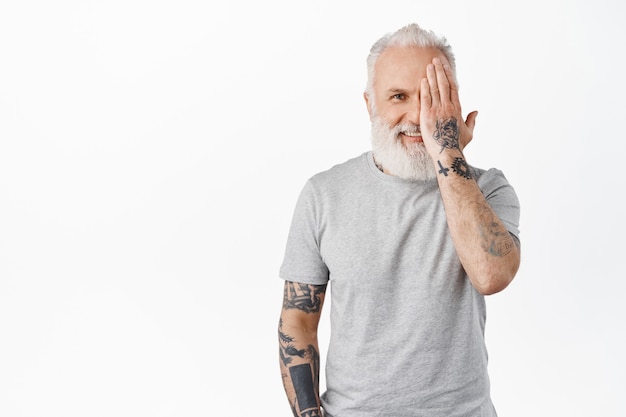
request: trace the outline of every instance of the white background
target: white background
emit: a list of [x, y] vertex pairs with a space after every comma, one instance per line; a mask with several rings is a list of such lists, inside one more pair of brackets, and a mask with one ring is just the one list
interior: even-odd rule
[[[487, 334], [493, 400], [501, 417], [626, 416], [624, 237], [625, 114], [624, 53], [626, 7], [621, 2], [608, 0], [478, 1], [208, 1], [3, 1], [0, 5], [0, 416], [290, 416], [278, 369], [276, 332], [283, 282], [277, 277], [293, 207], [303, 182], [313, 174], [369, 149], [369, 123], [362, 97], [365, 80], [365, 58], [374, 40], [412, 21], [446, 36], [455, 50], [464, 112], [479, 110], [474, 140], [466, 150], [467, 160], [475, 166], [501, 168], [516, 189], [522, 204], [523, 265], [513, 284], [502, 293], [489, 297]], [[322, 322], [322, 355], [327, 341], [327, 321]]]

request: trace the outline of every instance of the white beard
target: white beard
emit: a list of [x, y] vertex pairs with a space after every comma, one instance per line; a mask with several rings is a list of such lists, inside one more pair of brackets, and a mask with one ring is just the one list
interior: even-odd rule
[[408, 147], [403, 144], [399, 136], [400, 132], [405, 131], [418, 131], [418, 126], [411, 124], [401, 124], [391, 127], [384, 123], [378, 115], [373, 114], [372, 119], [371, 139], [374, 158], [378, 166], [390, 174], [408, 180], [420, 180], [425, 181], [436, 177], [436, 173], [432, 159], [428, 153], [423, 143], [412, 143]]

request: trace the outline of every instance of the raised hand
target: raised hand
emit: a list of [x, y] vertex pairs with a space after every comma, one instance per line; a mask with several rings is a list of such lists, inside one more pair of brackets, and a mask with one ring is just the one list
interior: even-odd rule
[[422, 79], [420, 87], [420, 101], [421, 105], [420, 118], [420, 123], [423, 141], [431, 156], [436, 160], [437, 156], [446, 149], [457, 149], [461, 152], [472, 139], [477, 113], [476, 111], [471, 112], [464, 121], [462, 116], [457, 84], [448, 63], [442, 63], [439, 58], [434, 58], [431, 64], [427, 65], [426, 73], [427, 78]]

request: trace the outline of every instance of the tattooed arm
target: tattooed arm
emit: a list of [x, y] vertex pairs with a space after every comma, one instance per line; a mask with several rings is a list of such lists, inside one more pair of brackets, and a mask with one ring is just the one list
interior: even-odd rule
[[284, 296], [278, 331], [280, 364], [283, 383], [294, 417], [322, 417], [319, 393], [319, 383], [320, 361], [317, 334], [317, 330], [325, 295], [326, 285], [316, 285], [304, 284], [286, 281], [284, 288]]
[[473, 123], [464, 123], [462, 119], [457, 86], [452, 73], [448, 65], [435, 58], [432, 64], [427, 66], [427, 78], [423, 79], [420, 88], [420, 100], [421, 104], [420, 123], [425, 145], [435, 164], [439, 186], [451, 235], [461, 262], [475, 288], [482, 294], [492, 294], [503, 290], [512, 280], [517, 272], [520, 262], [520, 249], [517, 242], [507, 230], [485, 199], [470, 171], [462, 150], [471, 138]]

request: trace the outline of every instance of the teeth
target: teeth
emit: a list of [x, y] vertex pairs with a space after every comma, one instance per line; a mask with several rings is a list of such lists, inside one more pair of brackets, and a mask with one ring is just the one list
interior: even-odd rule
[[421, 136], [421, 133], [419, 132], [402, 132], [404, 135], [412, 137], [417, 137]]

